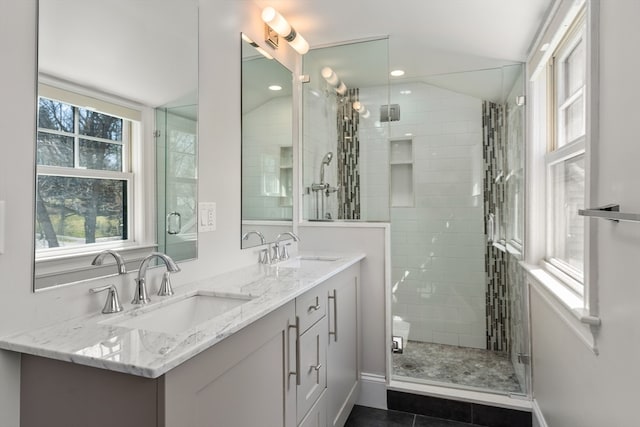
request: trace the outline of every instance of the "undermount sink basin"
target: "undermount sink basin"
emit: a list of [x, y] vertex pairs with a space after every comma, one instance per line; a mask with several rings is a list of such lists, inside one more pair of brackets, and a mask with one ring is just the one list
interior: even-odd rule
[[250, 301], [252, 297], [241, 295], [232, 295], [212, 293], [198, 293], [175, 302], [152, 309], [142, 314], [108, 323], [114, 325], [134, 329], [139, 329], [170, 334], [178, 334], [224, 314], [237, 307]]

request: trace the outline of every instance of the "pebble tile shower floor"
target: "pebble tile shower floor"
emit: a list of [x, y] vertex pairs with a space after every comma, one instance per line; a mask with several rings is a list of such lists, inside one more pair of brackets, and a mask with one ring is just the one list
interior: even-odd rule
[[403, 354], [393, 354], [393, 375], [423, 380], [442, 382], [508, 393], [523, 393], [509, 356], [505, 353], [496, 352], [480, 349], [462, 347], [414, 341], [409, 341], [405, 347]]

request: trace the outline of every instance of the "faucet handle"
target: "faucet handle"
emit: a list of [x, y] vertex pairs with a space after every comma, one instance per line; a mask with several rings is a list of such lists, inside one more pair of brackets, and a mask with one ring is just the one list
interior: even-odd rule
[[286, 243], [281, 247], [279, 259], [282, 260], [287, 260], [291, 257], [290, 256], [288, 248], [290, 245], [291, 247], [291, 243]]
[[170, 296], [174, 295], [174, 293], [170, 280], [170, 273], [169, 271], [165, 271], [162, 279], [160, 288], [157, 295], [160, 296]]
[[124, 309], [120, 303], [116, 287], [112, 285], [107, 285], [89, 289], [90, 293], [96, 293], [108, 290], [107, 299], [103, 308], [102, 311], [103, 314], [107, 314], [116, 313], [121, 311]]
[[261, 264], [271, 264], [271, 255], [270, 248], [264, 248], [259, 251], [258, 262]]

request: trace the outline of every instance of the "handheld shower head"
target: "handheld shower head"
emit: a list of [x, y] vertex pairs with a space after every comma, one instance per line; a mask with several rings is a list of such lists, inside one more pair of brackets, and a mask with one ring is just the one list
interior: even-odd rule
[[333, 152], [329, 152], [327, 153], [326, 153], [322, 160], [322, 165], [327, 165], [327, 166], [331, 163], [333, 156]]
[[333, 152], [327, 152], [323, 158], [321, 163], [320, 174], [320, 183], [324, 185], [324, 167], [329, 165], [330, 164], [333, 157]]

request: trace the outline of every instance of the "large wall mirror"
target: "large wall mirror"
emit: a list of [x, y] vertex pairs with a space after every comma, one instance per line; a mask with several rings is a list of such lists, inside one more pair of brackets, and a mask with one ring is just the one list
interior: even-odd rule
[[198, 43], [198, 0], [38, 0], [38, 104], [36, 145], [35, 256], [34, 291], [118, 273], [110, 256], [102, 266], [92, 266], [92, 260], [101, 250], [114, 250], [126, 260], [128, 271], [137, 268], [141, 259], [152, 251], [162, 251], [177, 260], [193, 259], [197, 254], [197, 120]]
[[[263, 56], [245, 37], [242, 41], [242, 234], [255, 230], [263, 235], [266, 242], [273, 242], [280, 233], [292, 230], [293, 198], [293, 165], [292, 90], [293, 86], [292, 72], [276, 60]], [[241, 242], [243, 248], [261, 245], [260, 235], [250, 233]]]

